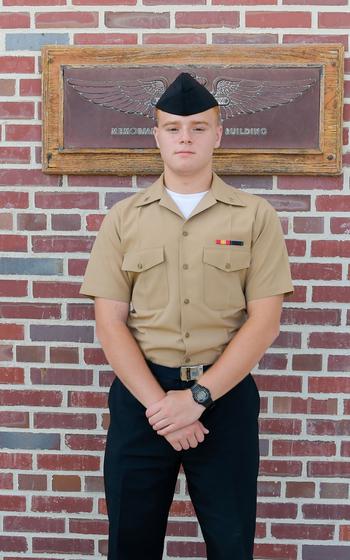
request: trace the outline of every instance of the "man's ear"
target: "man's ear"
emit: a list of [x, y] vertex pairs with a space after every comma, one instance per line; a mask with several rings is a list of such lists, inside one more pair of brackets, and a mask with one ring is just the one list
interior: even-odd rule
[[217, 136], [215, 144], [215, 148], [219, 148], [220, 147], [223, 131], [223, 127], [221, 124], [217, 129]]
[[155, 139], [156, 144], [159, 150], [159, 145], [157, 136], [158, 128], [159, 127], [155, 126], [153, 128], [153, 135]]

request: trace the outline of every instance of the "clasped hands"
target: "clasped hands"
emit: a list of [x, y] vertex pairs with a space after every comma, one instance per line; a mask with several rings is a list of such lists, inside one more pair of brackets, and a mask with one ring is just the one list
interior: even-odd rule
[[150, 424], [157, 433], [165, 437], [168, 441], [176, 450], [187, 449], [190, 447], [196, 447], [198, 443], [204, 440], [204, 434], [210, 433], [198, 419], [206, 408], [202, 405], [195, 402], [189, 389], [183, 390], [169, 390], [162, 399], [154, 403], [147, 408], [145, 413]]

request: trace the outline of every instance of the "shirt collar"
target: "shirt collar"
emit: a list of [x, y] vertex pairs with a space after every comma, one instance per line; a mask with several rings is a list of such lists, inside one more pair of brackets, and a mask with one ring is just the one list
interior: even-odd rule
[[[211, 196], [217, 201], [236, 206], [246, 206], [241, 197], [238, 189], [227, 184], [214, 172], [213, 173], [211, 187], [208, 192], [204, 197]], [[163, 197], [164, 192], [166, 193], [164, 186], [164, 171], [153, 184], [146, 188], [142, 196], [136, 204], [136, 207], [143, 206], [159, 200]]]

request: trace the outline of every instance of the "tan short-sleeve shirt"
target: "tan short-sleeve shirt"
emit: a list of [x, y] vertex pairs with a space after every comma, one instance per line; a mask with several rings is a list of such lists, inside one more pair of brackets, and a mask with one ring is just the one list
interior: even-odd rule
[[228, 185], [214, 173], [211, 187], [186, 220], [164, 187], [163, 174], [148, 188], [115, 204], [105, 216], [93, 247], [80, 293], [93, 298], [97, 296], [131, 303], [127, 324], [146, 358], [154, 362], [168, 366], [211, 364], [219, 357], [228, 343], [247, 318], [246, 309], [247, 301], [279, 294], [291, 294], [293, 290], [287, 251], [279, 218], [273, 206], [262, 197], [242, 191]]

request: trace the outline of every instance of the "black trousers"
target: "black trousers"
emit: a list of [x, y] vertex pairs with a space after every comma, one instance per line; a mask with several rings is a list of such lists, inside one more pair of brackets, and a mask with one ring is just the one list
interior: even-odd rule
[[[250, 372], [241, 382], [217, 400], [214, 408], [204, 411], [199, 419], [210, 431], [196, 448], [176, 451], [163, 436], [158, 435], [149, 423], [145, 415], [145, 408], [116, 376], [109, 393], [110, 425], [107, 436], [104, 464], [105, 489], [109, 522], [109, 545], [108, 560], [162, 560], [169, 510], [172, 504], [179, 468], [182, 463], [187, 482], [189, 494], [205, 540], [208, 560], [253, 560], [253, 552], [256, 518], [257, 482], [259, 463], [259, 445], [258, 418], [260, 410], [260, 395]], [[147, 362], [149, 366], [165, 391], [189, 388], [194, 381], [181, 381], [175, 369]]]

